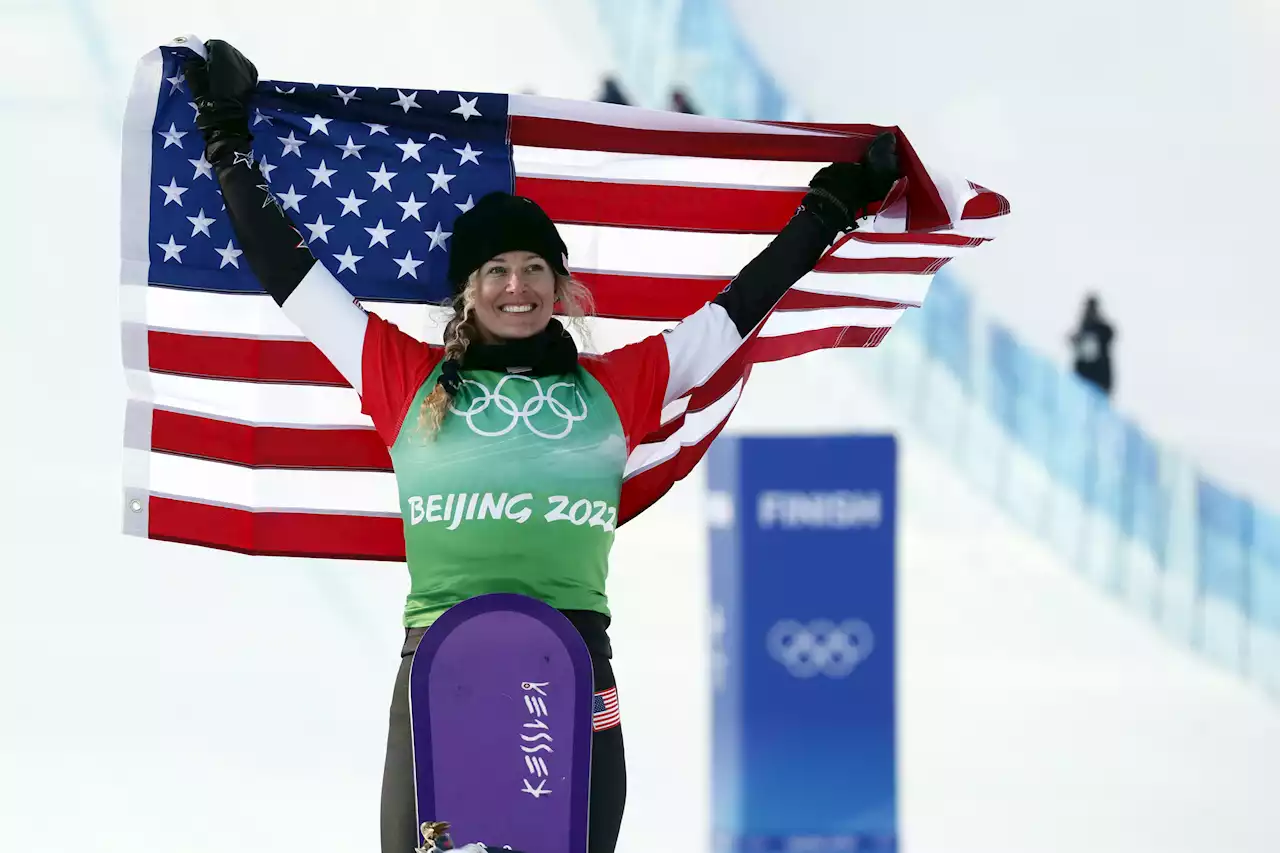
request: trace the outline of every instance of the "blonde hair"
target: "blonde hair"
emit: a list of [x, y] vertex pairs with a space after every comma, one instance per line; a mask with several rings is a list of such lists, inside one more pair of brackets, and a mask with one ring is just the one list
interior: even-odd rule
[[[479, 284], [480, 273], [478, 269], [470, 277], [465, 287], [452, 303], [453, 317], [446, 326], [444, 336], [444, 361], [452, 360], [460, 366], [468, 348], [481, 334], [475, 319], [475, 297]], [[557, 274], [554, 294], [559, 313], [569, 319], [569, 325], [577, 330], [589, 344], [590, 337], [585, 319], [594, 313], [594, 301], [589, 289], [574, 277]], [[419, 431], [432, 439], [438, 433], [454, 395], [439, 380], [421, 404], [418, 422]]]

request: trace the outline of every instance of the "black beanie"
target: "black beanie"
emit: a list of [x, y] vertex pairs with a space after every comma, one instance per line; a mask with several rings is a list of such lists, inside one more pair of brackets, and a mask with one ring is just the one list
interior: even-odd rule
[[544, 258], [556, 272], [567, 276], [567, 248], [550, 217], [532, 200], [502, 192], [491, 192], [454, 220], [449, 259], [448, 279], [455, 293], [461, 292], [471, 274], [492, 258], [505, 252], [521, 250], [537, 254]]

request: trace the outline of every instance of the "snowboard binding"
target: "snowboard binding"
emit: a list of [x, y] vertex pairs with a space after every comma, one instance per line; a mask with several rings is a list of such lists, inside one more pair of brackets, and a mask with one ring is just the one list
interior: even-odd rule
[[445, 822], [423, 822], [419, 828], [424, 841], [423, 845], [416, 848], [414, 853], [439, 853], [439, 851], [447, 851], [454, 850], [455, 846], [449, 833], [449, 824]]
[[421, 834], [424, 839], [424, 845], [415, 849], [415, 853], [441, 853], [445, 851], [454, 851], [454, 853], [487, 853], [491, 850], [500, 850], [506, 853], [523, 853], [510, 847], [491, 848], [479, 843], [469, 844], [461, 848], [456, 848], [449, 831], [449, 823], [438, 822], [423, 822], [420, 827]]

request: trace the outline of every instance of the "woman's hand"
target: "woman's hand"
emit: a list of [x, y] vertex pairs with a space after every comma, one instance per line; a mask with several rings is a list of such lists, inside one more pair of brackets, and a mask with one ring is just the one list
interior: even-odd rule
[[220, 157], [253, 139], [249, 129], [248, 104], [258, 82], [257, 69], [242, 53], [225, 41], [211, 40], [205, 43], [207, 59], [193, 58], [184, 65], [184, 74], [194, 97], [198, 112], [196, 123], [206, 140], [206, 160], [215, 164]]
[[834, 163], [818, 171], [810, 182], [810, 191], [803, 200], [804, 207], [814, 213], [824, 224], [838, 232], [843, 232], [856, 227], [857, 220], [868, 206], [885, 198], [901, 174], [896, 149], [896, 137], [886, 131], [875, 138], [857, 163]]

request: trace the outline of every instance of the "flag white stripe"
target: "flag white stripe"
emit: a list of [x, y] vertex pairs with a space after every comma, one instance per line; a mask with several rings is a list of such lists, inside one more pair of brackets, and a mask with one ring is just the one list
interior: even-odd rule
[[162, 59], [158, 50], [149, 54], [139, 63], [126, 104], [123, 127], [126, 142], [121, 149], [122, 182], [121, 187], [121, 281], [125, 286], [146, 284], [146, 260], [150, 255], [149, 233], [147, 226], [150, 216], [152, 161], [152, 148], [150, 144], [128, 144], [133, 141], [149, 141], [155, 119], [155, 106], [163, 72]]
[[[273, 340], [306, 340], [300, 330], [271, 298], [263, 294], [228, 295], [158, 287], [136, 288], [137, 298], [146, 301], [145, 322], [153, 329], [191, 333]], [[919, 304], [924, 298], [932, 277], [927, 275], [812, 272], [803, 277], [792, 289], [820, 294], [851, 296]], [[414, 338], [440, 345], [449, 311], [440, 306], [368, 301], [361, 303], [367, 310], [395, 324]], [[632, 324], [643, 321], [594, 319], [591, 324], [593, 328], [601, 324]], [[666, 322], [656, 328], [669, 327], [672, 323]]]
[[399, 497], [394, 473], [291, 469], [251, 469], [240, 466], [162, 453], [149, 453], [149, 491], [168, 496], [224, 505], [262, 510], [340, 512], [345, 513], [399, 515]]
[[[558, 224], [558, 228], [565, 240], [573, 269], [641, 275], [733, 278], [773, 241], [773, 235], [690, 232], [624, 227]], [[916, 243], [876, 243], [854, 239], [840, 246], [833, 254], [838, 257], [857, 259], [949, 259], [965, 253], [971, 247]], [[841, 273], [845, 275], [867, 275], [862, 273]]]
[[857, 327], [873, 329], [891, 327], [902, 315], [906, 309], [892, 309], [857, 307], [844, 307], [789, 311], [775, 311], [766, 320], [759, 337], [780, 337], [820, 329], [847, 327]]
[[[695, 277], [699, 276], [733, 278], [771, 242], [774, 236], [736, 233], [706, 233], [623, 227], [559, 224], [558, 228], [567, 245], [572, 269], [642, 275]], [[833, 253], [839, 257], [863, 259], [918, 258], [950, 258], [966, 251], [966, 247], [931, 245], [922, 243], [890, 244], [850, 240]]]
[[734, 277], [773, 240], [772, 235], [684, 232], [637, 228], [558, 224], [558, 229], [566, 244], [571, 264], [575, 269], [672, 276], [707, 276]]
[[590, 151], [515, 145], [511, 148], [516, 176], [664, 185], [717, 186], [772, 190], [785, 189], [804, 190], [816, 172], [827, 164], [823, 162], [795, 161], [748, 160]]
[[[891, 258], [918, 258], [950, 259], [971, 251], [973, 247], [910, 242], [904, 243], [883, 243], [860, 240], [856, 236], [836, 248], [832, 253], [835, 257], [867, 260]], [[936, 232], [945, 235], [954, 232]]]
[[790, 290], [819, 294], [858, 297], [917, 305], [922, 304], [933, 278], [932, 274], [888, 273], [845, 273], [811, 272], [802, 277]]
[[[158, 287], [146, 288], [146, 321], [151, 328], [190, 333], [273, 340], [306, 340], [305, 336], [272, 299], [264, 294], [229, 295]], [[439, 343], [449, 314], [445, 309], [435, 306], [370, 301], [361, 303], [366, 309], [395, 324], [407, 333], [421, 340]]]
[[133, 398], [147, 401], [158, 407], [259, 425], [314, 427], [372, 427], [372, 420], [362, 413], [359, 398], [351, 388], [229, 381], [150, 373], [151, 395], [133, 394]]
[[685, 420], [680, 427], [663, 441], [646, 443], [635, 448], [628, 457], [624, 478], [628, 478], [674, 457], [682, 447], [696, 444], [708, 435], [729, 416], [741, 395], [743, 380], [739, 379], [731, 389], [710, 405], [696, 412], [686, 414]]
[[698, 133], [729, 133], [741, 135], [819, 137], [843, 136], [829, 131], [787, 127], [635, 107], [534, 95], [513, 94], [508, 97], [508, 115], [515, 116], [556, 119], [627, 128]]
[[963, 219], [956, 223], [955, 227], [946, 232], [966, 237], [993, 240], [1001, 236], [1004, 232], [1007, 225], [1007, 217], [1001, 216], [997, 218], [971, 218]]
[[[145, 321], [145, 300], [141, 298], [148, 280], [148, 260], [150, 256], [150, 236], [149, 232], [152, 165], [151, 136], [155, 122], [155, 107], [163, 75], [163, 59], [160, 49], [147, 52], [137, 65], [127, 100], [122, 126], [120, 220], [120, 302], [122, 359], [123, 365], [146, 366], [148, 358], [147, 338], [143, 325]], [[129, 387], [131, 394], [148, 394], [147, 373], [138, 371]]]
[[660, 424], [665, 425], [686, 412], [692, 398], [687, 394], [667, 404], [662, 410], [660, 417]]

